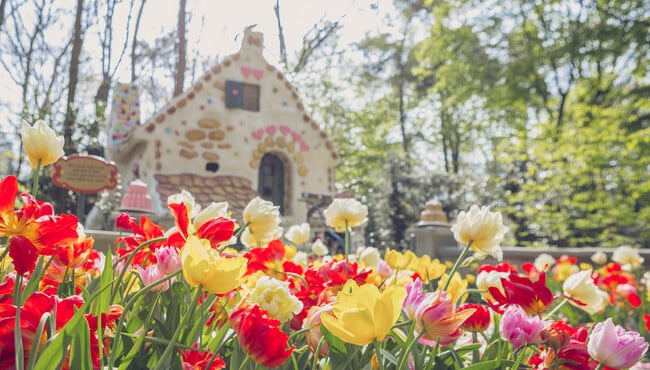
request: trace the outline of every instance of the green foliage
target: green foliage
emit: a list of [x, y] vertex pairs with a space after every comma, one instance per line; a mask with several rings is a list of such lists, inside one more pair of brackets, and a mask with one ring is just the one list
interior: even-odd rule
[[[400, 228], [400, 224], [418, 214], [400, 206], [400, 202], [439, 197], [450, 215], [473, 201], [493, 205], [516, 223], [515, 233], [519, 244], [543, 243], [560, 246], [617, 246], [623, 244], [650, 245], [650, 235], [646, 227], [650, 215], [649, 149], [647, 62], [647, 0], [581, 3], [560, 0], [538, 3], [525, 1], [495, 0], [487, 3], [471, 1], [445, 2], [395, 2], [402, 25], [427, 27], [429, 32], [415, 42], [412, 32], [402, 36], [383, 33], [360, 42], [365, 58], [363, 75], [374, 83], [380, 82], [381, 99], [354, 111], [354, 125], [336, 142], [345, 150], [337, 178], [350, 185], [363, 184], [352, 191], [366, 196], [374, 203], [376, 223], [368, 228], [380, 232], [385, 227]], [[414, 188], [393, 197], [394, 181], [409, 172], [387, 171], [400, 148], [386, 140], [398, 128], [396, 98], [399, 92], [407, 91], [404, 116], [409, 117], [409, 151], [399, 160], [418, 159], [409, 163], [413, 172], [422, 173], [427, 161], [443, 159], [445, 177], [434, 170], [428, 179], [411, 185], [431, 187], [415, 197], [403, 196]], [[406, 213], [381, 224], [378, 213]], [[393, 62], [399, 54], [402, 64]], [[362, 141], [362, 146], [348, 144]]]

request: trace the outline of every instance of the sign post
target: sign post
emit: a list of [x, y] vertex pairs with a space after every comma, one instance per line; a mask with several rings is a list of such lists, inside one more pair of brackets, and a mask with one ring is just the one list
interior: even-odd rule
[[79, 198], [77, 202], [77, 216], [82, 223], [85, 217], [84, 207], [86, 194], [96, 194], [104, 190], [114, 189], [117, 185], [118, 177], [118, 170], [115, 164], [97, 156], [89, 155], [73, 155], [63, 157], [53, 164], [52, 182], [56, 185], [73, 191], [79, 193]]

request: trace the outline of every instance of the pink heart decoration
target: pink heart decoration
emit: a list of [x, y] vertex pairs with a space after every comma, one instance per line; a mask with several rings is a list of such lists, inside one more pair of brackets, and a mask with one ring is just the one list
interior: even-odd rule
[[237, 96], [239, 92], [239, 90], [237, 89], [233, 89], [231, 92], [233, 96]]
[[257, 80], [259, 80], [263, 77], [264, 71], [259, 69], [253, 69], [252, 72], [254, 76]]
[[243, 66], [242, 68], [241, 66], [241, 71], [245, 78], [248, 78], [252, 71], [253, 70], [249, 67], [247, 67]]
[[252, 137], [258, 140], [261, 140], [264, 134], [263, 128], [252, 132]]
[[266, 127], [266, 132], [271, 135], [274, 135], [276, 133], [277, 127], [274, 125], [270, 125]]
[[305, 152], [308, 151], [309, 151], [310, 147], [303, 141], [300, 142], [300, 147], [301, 151]]
[[286, 136], [290, 131], [290, 128], [288, 126], [284, 125], [280, 125], [279, 128], [281, 133]]
[[300, 134], [296, 132], [292, 132], [291, 134], [294, 141], [301, 141], [302, 139], [301, 135]]

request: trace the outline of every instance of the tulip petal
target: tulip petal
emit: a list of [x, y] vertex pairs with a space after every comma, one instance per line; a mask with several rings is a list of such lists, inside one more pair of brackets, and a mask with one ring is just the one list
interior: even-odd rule
[[321, 314], [321, 320], [323, 325], [333, 334], [345, 342], [361, 346], [371, 343], [374, 339], [374, 325], [371, 314], [368, 310], [362, 309], [346, 312], [342, 317], [337, 318], [327, 313]]

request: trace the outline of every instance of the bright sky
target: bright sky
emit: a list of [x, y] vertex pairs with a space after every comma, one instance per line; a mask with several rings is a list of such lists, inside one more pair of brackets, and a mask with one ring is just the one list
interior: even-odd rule
[[[275, 0], [187, 0], [187, 10], [190, 16], [187, 26], [188, 49], [188, 58], [192, 58], [192, 49], [197, 49], [202, 57], [220, 58], [238, 51], [241, 44], [241, 34], [247, 26], [256, 25], [255, 30], [263, 32], [265, 37], [265, 57], [272, 64], [279, 65], [279, 44], [277, 23], [274, 12]], [[393, 8], [390, 0], [280, 0], [280, 11], [288, 55], [290, 61], [302, 44], [302, 37], [316, 24], [323, 19], [330, 20], [340, 20], [343, 26], [341, 33], [341, 43], [345, 45], [360, 40], [368, 32], [375, 32], [382, 26], [387, 29], [381, 18]], [[168, 33], [176, 28], [179, 4], [179, 0], [147, 0], [140, 26], [139, 39], [152, 43], [155, 38]], [[5, 70], [0, 70], [0, 99], [19, 111], [19, 88], [10, 79]], [[123, 3], [116, 14], [114, 46], [118, 49], [123, 42], [129, 8]], [[84, 53], [88, 54], [100, 53], [92, 50], [99, 45], [96, 28], [84, 39]], [[130, 65], [126, 54], [119, 67], [115, 81], [130, 81]], [[9, 132], [8, 121], [0, 118], [0, 131]], [[74, 8], [74, 1], [63, 1], [58, 6]], [[98, 84], [100, 76], [100, 66], [90, 68], [94, 71]], [[6, 116], [6, 106], [0, 106], [0, 113]], [[137, 2], [131, 17], [135, 18], [139, 2]], [[92, 99], [92, 96], [78, 96], [79, 100]], [[95, 88], [89, 88], [87, 93], [94, 92]], [[99, 63], [99, 54], [94, 62]], [[118, 55], [114, 54], [113, 64]], [[128, 37], [132, 37], [132, 28]], [[61, 25], [67, 31], [68, 27]], [[203, 71], [197, 71], [200, 76]]]
[[[255, 29], [265, 34], [265, 57], [274, 65], [279, 59], [279, 44], [277, 23], [274, 12], [275, 0], [188, 0], [187, 9], [191, 16], [188, 26], [188, 48], [198, 48], [202, 54], [222, 57], [236, 52], [240, 47], [241, 39], [234, 40], [247, 26], [256, 25]], [[377, 31], [381, 21], [381, 17], [391, 6], [389, 0], [280, 0], [280, 11], [287, 50], [290, 59], [301, 46], [303, 35], [322, 19], [333, 20], [341, 20], [343, 26], [341, 42], [347, 44], [361, 39], [367, 31]], [[150, 38], [176, 28], [179, 0], [149, 0], [146, 5], [140, 31], [143, 38]], [[128, 66], [126, 62], [120, 71], [120, 75], [128, 76]]]

